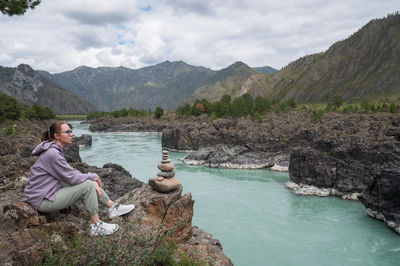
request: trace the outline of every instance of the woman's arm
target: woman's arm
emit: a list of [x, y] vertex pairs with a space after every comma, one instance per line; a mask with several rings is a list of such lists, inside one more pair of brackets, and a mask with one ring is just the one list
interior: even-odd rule
[[95, 181], [99, 179], [97, 175], [93, 173], [84, 174], [69, 165], [65, 159], [63, 155], [59, 150], [52, 148], [47, 151], [45, 155], [46, 155], [46, 159], [48, 168], [47, 170], [50, 175], [59, 180], [65, 183], [74, 185], [75, 184], [79, 184], [83, 182], [88, 179]]

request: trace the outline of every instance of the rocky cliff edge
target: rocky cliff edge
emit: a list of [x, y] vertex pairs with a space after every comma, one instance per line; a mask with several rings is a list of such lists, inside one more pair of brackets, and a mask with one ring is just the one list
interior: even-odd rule
[[[25, 124], [17, 123], [13, 126], [20, 129], [14, 135], [0, 138], [0, 146], [11, 149], [3, 149], [0, 163], [6, 167], [2, 168], [2, 183], [0, 187], [0, 246], [0, 261], [5, 265], [15, 264], [30, 265], [56, 260], [60, 263], [84, 265], [88, 263], [101, 264], [131, 264], [168, 263], [162, 260], [169, 258], [179, 262], [197, 261], [209, 265], [233, 265], [230, 259], [223, 253], [221, 243], [203, 230], [192, 225], [193, 209], [194, 203], [190, 193], [182, 195], [182, 187], [170, 193], [160, 193], [130, 175], [127, 171], [117, 164], [109, 163], [100, 168], [80, 162], [79, 149], [74, 149], [75, 143], [69, 149], [67, 159], [76, 168], [83, 172], [95, 172], [101, 177], [104, 187], [112, 200], [126, 204], [135, 204], [136, 208], [128, 215], [112, 220], [120, 225], [120, 230], [111, 236], [105, 237], [89, 237], [87, 233], [89, 220], [82, 203], [78, 203], [60, 212], [45, 215], [37, 212], [28, 205], [20, 201], [23, 197], [23, 192], [30, 167], [35, 160], [26, 153], [37, 144], [38, 134], [27, 135], [28, 129], [39, 132], [43, 125], [26, 120]], [[100, 208], [100, 217], [107, 222], [106, 209]]]

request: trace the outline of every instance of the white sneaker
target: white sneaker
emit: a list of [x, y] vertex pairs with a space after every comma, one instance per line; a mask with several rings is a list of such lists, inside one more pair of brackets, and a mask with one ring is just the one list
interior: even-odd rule
[[118, 204], [114, 204], [110, 209], [109, 207], [108, 213], [110, 219], [126, 214], [132, 211], [135, 207], [133, 204], [127, 205]]
[[100, 220], [100, 221], [94, 224], [90, 224], [90, 236], [105, 235], [110, 235], [117, 231], [119, 228], [120, 227], [116, 224], [112, 224], [106, 223]]

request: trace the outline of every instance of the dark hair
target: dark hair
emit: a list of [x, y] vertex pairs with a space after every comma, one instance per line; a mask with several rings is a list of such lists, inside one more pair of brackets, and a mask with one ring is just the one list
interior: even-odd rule
[[63, 124], [68, 124], [64, 121], [58, 121], [56, 122], [55, 122], [47, 129], [42, 133], [41, 141], [53, 141], [54, 139], [54, 133], [56, 133], [60, 131]]

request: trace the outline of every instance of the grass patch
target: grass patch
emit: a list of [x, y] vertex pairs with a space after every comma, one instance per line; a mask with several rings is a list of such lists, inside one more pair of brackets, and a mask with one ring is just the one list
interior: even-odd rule
[[206, 265], [206, 262], [199, 260], [195, 255], [177, 254], [178, 245], [171, 240], [172, 232], [166, 229], [161, 225], [151, 230], [142, 228], [138, 225], [134, 223], [128, 223], [123, 225], [119, 231], [109, 236], [100, 236], [94, 237], [84, 236], [76, 234], [72, 237], [68, 238], [64, 237], [60, 241], [60, 235], [47, 235], [46, 239], [42, 248], [41, 252], [43, 260], [41, 265], [172, 265], [176, 266], [191, 265]]

